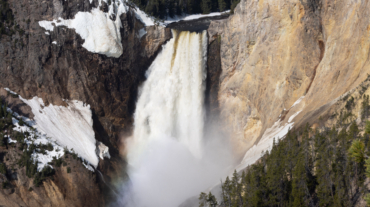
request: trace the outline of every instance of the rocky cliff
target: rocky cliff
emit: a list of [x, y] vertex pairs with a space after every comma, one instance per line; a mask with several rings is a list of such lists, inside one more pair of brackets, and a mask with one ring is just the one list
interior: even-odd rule
[[[370, 1], [293, 0], [285, 1], [267, 0], [242, 0], [236, 8], [235, 13], [226, 20], [212, 22], [208, 31], [212, 41], [221, 40], [221, 48], [220, 52], [222, 68], [220, 83], [219, 97], [221, 116], [224, 122], [224, 128], [233, 134], [234, 143], [242, 154], [253, 145], [258, 142], [268, 128], [272, 127], [279, 119], [280, 126], [288, 122], [288, 118], [293, 117], [290, 121], [297, 127], [308, 122], [313, 123], [335, 103], [339, 97], [366, 79], [370, 69], [369, 64], [370, 22], [369, 15]], [[300, 97], [304, 98], [299, 104], [292, 106]]]
[[[98, 168], [105, 176], [110, 181], [121, 175], [125, 165], [119, 153], [121, 135], [129, 132], [132, 125], [132, 118], [138, 87], [145, 78], [145, 72], [161, 48], [161, 45], [171, 37], [170, 29], [159, 26], [147, 26], [138, 18], [134, 7], [127, 5], [128, 11], [118, 16], [110, 15], [109, 17], [112, 21], [119, 17], [121, 24], [119, 32], [122, 47], [122, 55], [118, 58], [91, 52], [83, 47], [85, 40], [73, 29], [63, 26], [55, 26], [52, 31], [40, 26], [40, 21], [51, 21], [58, 19], [74, 19], [79, 12], [90, 12], [97, 7], [103, 12], [108, 12], [109, 3], [104, 1], [90, 1], [86, 0], [68, 1], [34, 1], [34, 2], [3, 0], [1, 9], [6, 12], [5, 16], [10, 13], [8, 20], [2, 22], [4, 29], [0, 38], [0, 88], [7, 87], [27, 99], [37, 96], [42, 98], [46, 106], [52, 104], [66, 106], [65, 100], [79, 100], [91, 106], [94, 124], [95, 138], [109, 147], [109, 152], [113, 157], [109, 160], [101, 161]], [[83, 196], [75, 199], [75, 203], [68, 199], [70, 190], [75, 189], [79, 192], [86, 191], [94, 195], [102, 194], [106, 186], [99, 189], [103, 179], [94, 173], [94, 182], [86, 182], [96, 187], [83, 189], [79, 187], [84, 179], [79, 182], [68, 182], [61, 185], [62, 192], [55, 193], [52, 189], [57, 189], [52, 181], [45, 184], [45, 190], [28, 192], [28, 197], [33, 197], [41, 206], [40, 199], [52, 205], [55, 196], [74, 206], [83, 205]], [[34, 206], [30, 200], [23, 200], [21, 205]], [[69, 178], [57, 173], [60, 183]], [[19, 110], [19, 104], [13, 104], [15, 110], [22, 114], [26, 110]], [[96, 195], [96, 202], [91, 205], [101, 205], [101, 199]], [[82, 177], [87, 176], [81, 170]], [[4, 202], [4, 206], [12, 204]], [[32, 118], [32, 113], [28, 113], [29, 117]], [[8, 96], [2, 96], [3, 100]], [[95, 181], [98, 180], [99, 186]]]

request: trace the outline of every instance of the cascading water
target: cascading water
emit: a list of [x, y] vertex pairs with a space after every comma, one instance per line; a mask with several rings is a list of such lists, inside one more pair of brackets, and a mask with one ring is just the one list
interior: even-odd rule
[[221, 176], [220, 163], [224, 163], [219, 159], [213, 160], [208, 158], [212, 153], [207, 152], [207, 145], [204, 140], [204, 99], [206, 72], [207, 44], [207, 32], [196, 33], [172, 31], [173, 37], [164, 47], [147, 72], [147, 79], [140, 90], [135, 114], [134, 131], [132, 138], [127, 141], [127, 157], [129, 165], [128, 173], [131, 181], [130, 187], [124, 189], [124, 206], [151, 207], [175, 207], [191, 196], [196, 196], [200, 192], [215, 184]]
[[131, 161], [137, 157], [146, 147], [149, 142], [158, 139], [162, 139], [165, 137], [171, 137], [183, 144], [199, 159], [202, 152], [201, 147], [203, 134], [204, 118], [203, 108], [206, 72], [205, 70], [207, 53], [207, 40], [206, 31], [200, 34], [187, 32], [181, 32], [173, 31], [174, 38], [167, 43], [162, 52], [157, 58], [149, 69], [147, 73], [148, 78], [143, 87], [136, 107], [135, 118], [134, 140], [135, 144], [130, 148], [129, 159]]

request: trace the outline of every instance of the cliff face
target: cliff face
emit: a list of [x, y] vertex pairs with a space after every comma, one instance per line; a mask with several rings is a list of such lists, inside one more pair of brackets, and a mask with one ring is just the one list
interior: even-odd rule
[[[366, 1], [294, 0], [284, 1], [266, 0], [242, 0], [235, 10], [235, 15], [231, 16], [226, 20], [212, 22], [208, 31], [211, 37], [221, 35], [221, 51], [222, 73], [220, 79], [220, 85], [219, 98], [221, 115], [225, 123], [225, 129], [232, 133], [240, 153], [244, 152], [259, 140], [267, 128], [271, 127], [280, 117], [283, 123], [296, 112], [302, 110], [293, 121], [298, 126], [307, 122], [313, 122], [340, 96], [365, 80], [370, 69], [369, 64], [369, 15], [370, 2]], [[304, 95], [303, 101], [297, 106], [290, 109], [293, 104]]]
[[[74, 29], [70, 29], [65, 26], [55, 26], [51, 32], [40, 26], [39, 21], [58, 19], [74, 19], [78, 12], [89, 12], [101, 5], [100, 10], [108, 13], [108, 5], [104, 2], [83, 0], [71, 1], [17, 1], [9, 0], [5, 1], [14, 16], [13, 26], [7, 21], [2, 23], [9, 26], [0, 39], [0, 88], [7, 87], [27, 99], [37, 96], [42, 98], [45, 104], [61, 105], [66, 106], [64, 99], [71, 100], [79, 100], [91, 106], [94, 124], [95, 138], [109, 147], [109, 152], [112, 156], [111, 160], [100, 161], [99, 168], [108, 180], [122, 173], [125, 163], [119, 156], [120, 137], [122, 133], [129, 132], [132, 125], [132, 114], [134, 110], [138, 87], [145, 78], [145, 72], [165, 42], [171, 37], [170, 29], [158, 26], [145, 26], [135, 15], [135, 8], [128, 6], [127, 12], [119, 16], [110, 15], [111, 20], [119, 17], [122, 25], [119, 30], [123, 53], [119, 58], [109, 57], [105, 55], [89, 52], [82, 46], [85, 41]], [[62, 192], [64, 198], [69, 190], [78, 188], [79, 182], [70, 182], [71, 186], [65, 188], [66, 192]], [[101, 193], [96, 183], [95, 187], [85, 190], [90, 191], [91, 195]], [[53, 189], [52, 184], [48, 183], [49, 189]], [[83, 191], [82, 187], [79, 192]]]
[[[63, 1], [35, 2], [25, 2], [21, 3], [9, 1], [10, 8], [14, 11], [15, 22], [25, 31], [24, 35], [15, 34], [11, 36], [3, 35], [1, 39], [0, 56], [2, 87], [7, 87], [16, 92], [26, 99], [35, 96], [40, 96], [46, 103], [63, 104], [61, 99], [80, 100], [90, 104], [97, 117], [110, 136], [120, 131], [113, 126], [127, 126], [130, 121], [130, 114], [135, 106], [132, 101], [137, 89], [137, 85], [144, 79], [144, 73], [161, 46], [171, 35], [169, 30], [159, 27], [147, 27], [147, 34], [142, 38], [138, 37], [139, 30], [145, 27], [130, 11], [120, 16], [122, 24], [121, 34], [123, 53], [119, 58], [110, 58], [104, 55], [88, 52], [82, 45], [84, 41], [74, 30], [63, 27], [56, 27], [50, 32], [41, 27], [38, 22], [42, 20], [52, 20], [60, 17], [64, 19], [73, 19], [75, 14], [79, 11], [88, 11], [98, 6], [97, 0], [91, 3], [82, 0], [70, 2]], [[44, 34], [48, 31], [50, 35]]]

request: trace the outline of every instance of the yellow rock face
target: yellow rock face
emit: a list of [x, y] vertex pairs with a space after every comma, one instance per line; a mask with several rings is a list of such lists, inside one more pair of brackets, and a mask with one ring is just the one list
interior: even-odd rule
[[[323, 105], [332, 104], [334, 100], [366, 79], [367, 75], [370, 71], [369, 60], [370, 38], [370, 1], [353, 2], [325, 0], [319, 2], [292, 0], [242, 0], [235, 10], [235, 14], [225, 20], [212, 22], [209, 30], [210, 38], [217, 34], [221, 35], [221, 48], [222, 70], [220, 81], [219, 99], [221, 110], [221, 116], [225, 123], [225, 129], [231, 133], [235, 144], [238, 148], [238, 153], [242, 154], [257, 142], [267, 128], [271, 127], [279, 118], [285, 108], [286, 115], [282, 118], [286, 122], [291, 115], [297, 112], [297, 108], [303, 110], [294, 120], [296, 127], [308, 121], [318, 118], [323, 109]], [[290, 108], [301, 96], [306, 96], [298, 107]]]

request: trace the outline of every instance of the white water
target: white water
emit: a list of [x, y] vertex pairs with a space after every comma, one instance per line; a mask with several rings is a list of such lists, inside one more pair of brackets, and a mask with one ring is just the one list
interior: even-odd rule
[[129, 187], [125, 186], [122, 191], [123, 197], [119, 205], [141, 207], [176, 207], [190, 197], [199, 195], [199, 193], [214, 185], [225, 173], [225, 165], [230, 164], [230, 155], [227, 150], [227, 145], [219, 144], [217, 136], [212, 137], [212, 141], [206, 142], [203, 135], [204, 127], [204, 99], [206, 72], [207, 42], [206, 31], [200, 34], [187, 32], [179, 32], [173, 31], [173, 38], [166, 45], [148, 70], [147, 79], [141, 88], [135, 114], [135, 127], [133, 137], [127, 141], [127, 155], [129, 166], [128, 171], [131, 183]]
[[137, 105], [135, 116], [134, 145], [130, 147], [129, 160], [134, 161], [143, 150], [146, 150], [147, 145], [152, 141], [166, 137], [171, 137], [177, 140], [188, 148], [195, 157], [200, 158], [202, 151], [201, 146], [203, 134], [204, 118], [204, 111], [203, 107], [204, 97], [206, 72], [205, 69], [207, 49], [207, 38], [206, 33], [199, 34], [186, 32], [179, 33], [173, 32], [174, 37], [165, 47], [162, 53], [154, 62], [147, 72], [148, 78], [143, 87]]

